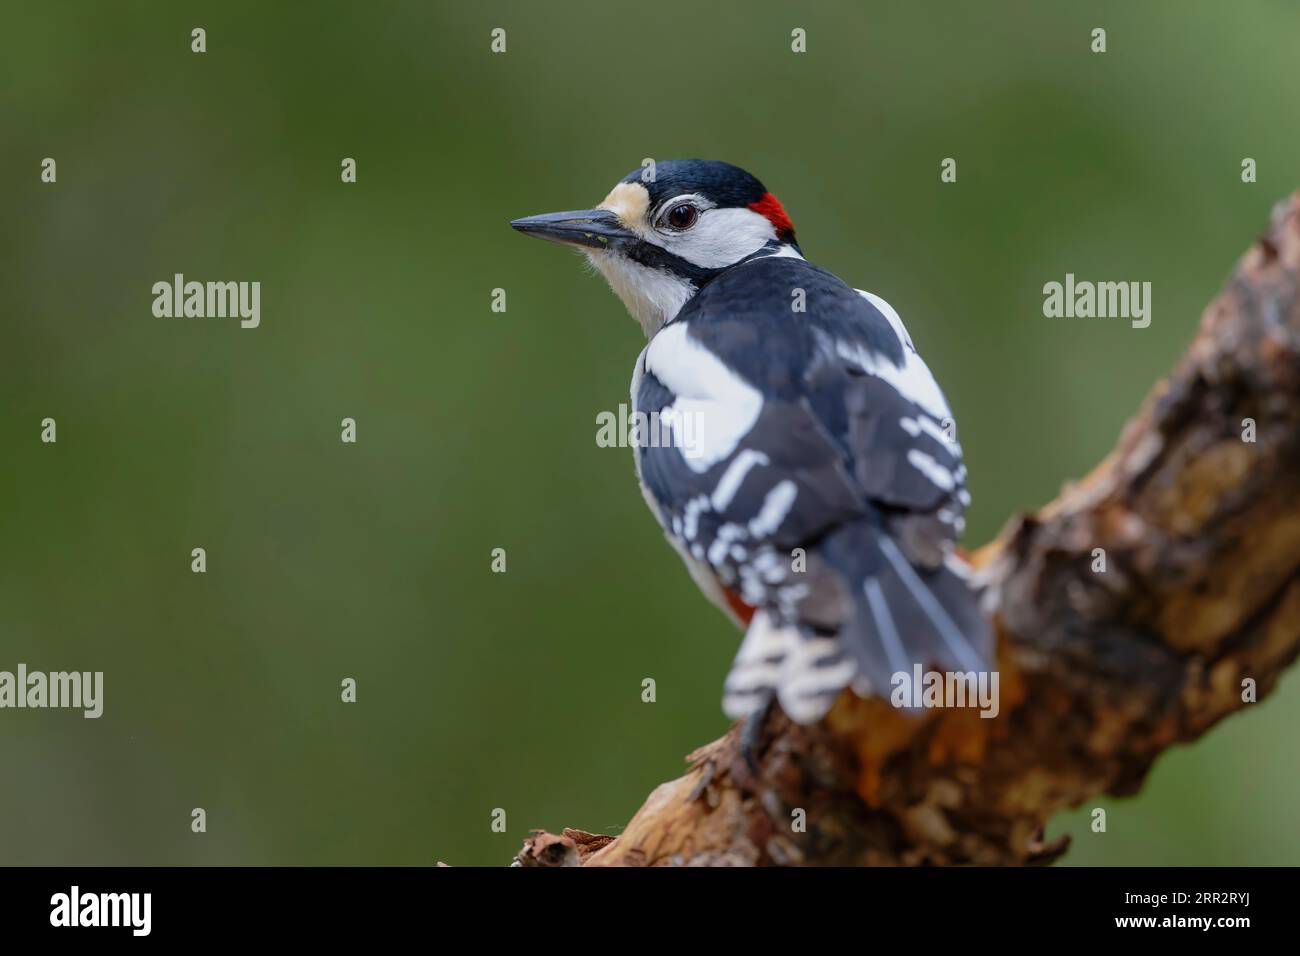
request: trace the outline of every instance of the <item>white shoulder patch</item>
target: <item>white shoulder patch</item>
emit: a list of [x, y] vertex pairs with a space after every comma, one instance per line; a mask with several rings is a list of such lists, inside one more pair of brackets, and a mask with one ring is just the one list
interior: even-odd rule
[[667, 325], [654, 336], [645, 352], [645, 367], [678, 397], [662, 412], [661, 421], [673, 428], [674, 441], [689, 467], [697, 473], [702, 473], [734, 452], [742, 438], [751, 430], [759, 415], [763, 402], [761, 393], [729, 368], [725, 363], [700, 343], [689, 336], [687, 322]]
[[915, 352], [915, 348], [903, 323], [896, 310], [884, 299], [870, 292], [862, 290], [855, 290], [872, 304], [889, 322], [895, 333], [905, 348]]
[[882, 298], [861, 290], [855, 290], [877, 308], [890, 324], [903, 347], [901, 365], [896, 365], [886, 357], [856, 344], [839, 341], [833, 342], [833, 348], [839, 356], [871, 374], [886, 381], [905, 397], [940, 422], [952, 417], [951, 411], [932, 373], [917, 352], [897, 312]]

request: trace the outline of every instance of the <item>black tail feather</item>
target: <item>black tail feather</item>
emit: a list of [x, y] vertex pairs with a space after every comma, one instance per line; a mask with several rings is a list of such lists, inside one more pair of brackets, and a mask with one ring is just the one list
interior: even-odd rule
[[910, 675], [917, 664], [924, 670], [976, 672], [989, 670], [994, 650], [991, 627], [979, 608], [978, 596], [964, 578], [945, 565], [932, 569], [914, 565], [882, 526], [863, 521], [837, 531], [826, 543], [821, 554], [839, 573], [853, 597], [853, 616], [841, 629], [839, 636], [843, 649], [857, 661], [860, 677], [865, 679], [874, 694], [888, 696], [893, 676], [901, 671]]

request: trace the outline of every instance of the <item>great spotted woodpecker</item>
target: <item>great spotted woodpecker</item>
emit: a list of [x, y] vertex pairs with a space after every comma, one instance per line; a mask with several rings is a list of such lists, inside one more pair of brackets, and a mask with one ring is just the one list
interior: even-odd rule
[[914, 665], [966, 672], [987, 670], [993, 642], [963, 561], [953, 552], [970, 499], [949, 405], [893, 308], [879, 296], [857, 290], [804, 259], [784, 207], [754, 176], [725, 162], [688, 160], [660, 163], [627, 175], [595, 209], [532, 216], [511, 223], [520, 232], [580, 248], [639, 322], [650, 342], [637, 359], [630, 390], [635, 411], [666, 425], [675, 441], [637, 443], [634, 459], [646, 501], [704, 592], [747, 631], [724, 686], [724, 711], [733, 718], [763, 716], [774, 697], [796, 722], [817, 721], [846, 686], [862, 696], [888, 696], [894, 674], [912, 675]]

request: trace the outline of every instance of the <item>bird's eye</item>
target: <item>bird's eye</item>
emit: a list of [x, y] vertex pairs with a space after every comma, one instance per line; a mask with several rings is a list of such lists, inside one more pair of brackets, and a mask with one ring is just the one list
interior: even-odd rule
[[677, 205], [670, 209], [665, 218], [666, 223], [672, 228], [682, 230], [687, 229], [694, 225], [698, 218], [698, 211], [695, 206], [687, 203]]

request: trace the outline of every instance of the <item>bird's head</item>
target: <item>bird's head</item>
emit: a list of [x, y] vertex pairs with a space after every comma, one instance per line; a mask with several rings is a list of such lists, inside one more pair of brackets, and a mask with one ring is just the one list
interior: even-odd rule
[[579, 248], [608, 282], [649, 336], [673, 317], [705, 283], [727, 269], [758, 255], [799, 255], [792, 224], [778, 200], [755, 177], [740, 168], [720, 161], [680, 160], [655, 163], [626, 175], [595, 209], [545, 214], [516, 220], [510, 224], [521, 232]]

